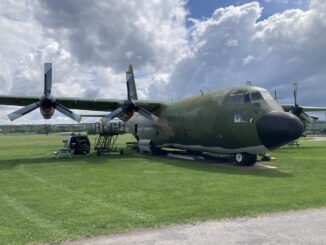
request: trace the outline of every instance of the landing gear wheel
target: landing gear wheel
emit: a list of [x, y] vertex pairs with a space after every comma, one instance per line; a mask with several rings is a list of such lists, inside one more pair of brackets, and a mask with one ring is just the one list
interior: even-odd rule
[[245, 157], [243, 153], [239, 153], [235, 154], [235, 155], [234, 159], [236, 164], [243, 165], [245, 161], [244, 162], [245, 158]]
[[234, 162], [239, 165], [246, 166], [251, 166], [255, 164], [257, 160], [257, 155], [250, 154], [246, 153], [238, 153], [234, 155]]
[[262, 155], [261, 161], [271, 161], [271, 156], [269, 154], [266, 154]]
[[165, 155], [166, 153], [166, 152], [162, 150], [162, 149], [155, 146], [156, 145], [151, 145], [150, 149], [151, 151], [151, 153], [150, 151], [151, 155]]
[[248, 160], [246, 166], [251, 166], [255, 164], [257, 160], [257, 155], [249, 154], [248, 155]]

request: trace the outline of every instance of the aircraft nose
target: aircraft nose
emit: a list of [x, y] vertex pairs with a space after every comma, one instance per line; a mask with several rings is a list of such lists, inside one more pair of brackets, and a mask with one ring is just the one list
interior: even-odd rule
[[294, 115], [290, 113], [284, 112], [269, 112], [261, 117], [256, 124], [258, 134], [260, 139], [264, 146], [270, 149], [273, 149], [290, 142], [298, 138], [302, 135], [304, 128], [303, 123]]

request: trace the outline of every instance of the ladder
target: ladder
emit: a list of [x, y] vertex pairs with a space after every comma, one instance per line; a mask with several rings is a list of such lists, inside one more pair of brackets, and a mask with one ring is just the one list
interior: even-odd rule
[[95, 142], [94, 150], [98, 153], [96, 154], [99, 155], [102, 153], [106, 153], [110, 152], [117, 151], [117, 149], [116, 142], [119, 135], [125, 133], [125, 128], [124, 124], [120, 122], [116, 123], [111, 123], [103, 124], [98, 122], [96, 123], [95, 124], [95, 132], [97, 135]]

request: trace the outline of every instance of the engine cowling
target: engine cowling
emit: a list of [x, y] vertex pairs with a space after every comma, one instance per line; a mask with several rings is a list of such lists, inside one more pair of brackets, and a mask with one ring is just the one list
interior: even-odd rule
[[55, 99], [50, 94], [49, 96], [43, 95], [40, 99], [40, 109], [41, 115], [42, 115], [44, 119], [50, 119], [53, 115], [55, 111]]

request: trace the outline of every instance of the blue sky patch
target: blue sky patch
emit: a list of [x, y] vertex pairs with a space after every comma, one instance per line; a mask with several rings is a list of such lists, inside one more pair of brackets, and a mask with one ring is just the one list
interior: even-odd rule
[[[201, 19], [209, 18], [212, 14], [217, 8], [223, 8], [232, 5], [237, 6], [242, 5], [246, 3], [253, 2], [249, 0], [189, 0], [187, 6], [190, 13], [189, 16], [190, 18]], [[296, 0], [292, 1], [288, 0], [261, 0], [259, 1], [255, 1], [260, 3], [260, 5], [264, 8], [261, 19], [265, 19], [276, 13], [284, 12], [285, 10], [290, 9], [297, 8], [305, 10], [309, 7], [309, 0]]]

